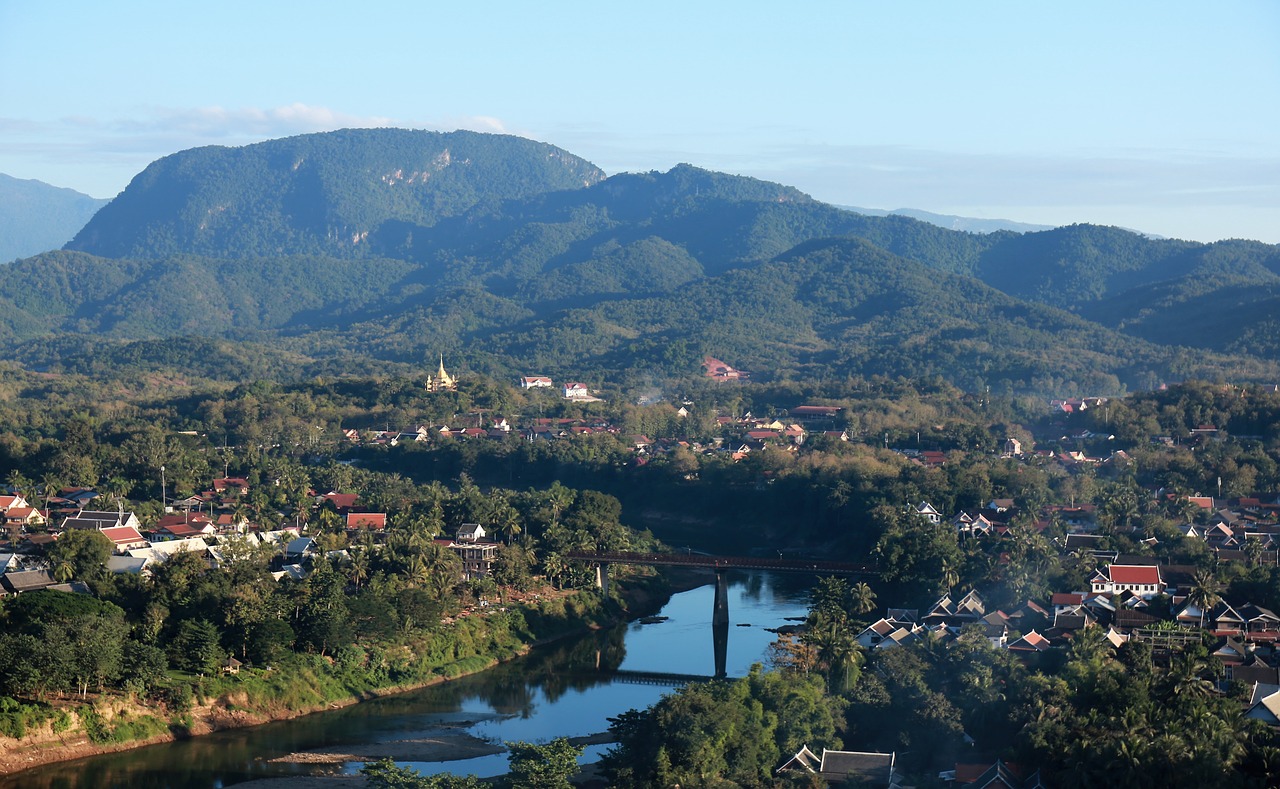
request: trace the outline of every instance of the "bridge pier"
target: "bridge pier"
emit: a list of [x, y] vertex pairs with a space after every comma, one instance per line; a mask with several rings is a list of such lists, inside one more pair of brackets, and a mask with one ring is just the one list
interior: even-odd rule
[[712, 632], [713, 636], [714, 678], [724, 678], [727, 674], [727, 654], [729, 623], [728, 602], [728, 587], [726, 570], [716, 570], [715, 593], [713, 605]]
[[718, 569], [715, 572], [715, 593], [713, 607], [713, 625], [728, 625], [729, 621], [728, 604], [728, 588], [726, 571]]
[[608, 598], [610, 581], [609, 576], [609, 564], [605, 562], [596, 563], [596, 575], [595, 584], [596, 588], [600, 589], [604, 596]]

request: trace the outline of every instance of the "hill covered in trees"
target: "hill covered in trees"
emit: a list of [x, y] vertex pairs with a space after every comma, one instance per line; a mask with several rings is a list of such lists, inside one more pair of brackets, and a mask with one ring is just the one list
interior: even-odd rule
[[427, 225], [480, 204], [593, 184], [605, 176], [596, 166], [552, 146], [520, 138], [464, 132], [441, 133], [393, 129], [352, 129], [329, 133], [306, 135], [237, 148], [212, 146], [184, 151], [161, 159], [146, 168], [110, 206], [79, 232], [67, 248], [113, 257], [149, 257], [188, 253], [226, 257], [259, 257], [296, 254], [367, 255], [366, 238], [386, 222], [406, 222]]
[[19, 179], [0, 173], [0, 263], [62, 247], [79, 231], [95, 212], [106, 204], [107, 200], [94, 198], [71, 189], [56, 187], [37, 180]]
[[[1280, 379], [1274, 360], [1280, 347], [1270, 288], [1280, 273], [1280, 248], [1253, 242], [1198, 243], [1149, 239], [1121, 229], [1079, 225], [1026, 234], [957, 232], [902, 216], [867, 216], [821, 203], [791, 187], [680, 165], [669, 171], [611, 176], [553, 146], [510, 137], [384, 130], [352, 130], [272, 141], [237, 149], [211, 147], [182, 152], [153, 163], [63, 250], [16, 262], [8, 271], [11, 287], [0, 300], [0, 338], [17, 357], [39, 367], [41, 349], [61, 348], [56, 363], [86, 368], [70, 349], [177, 337], [234, 340], [242, 356], [290, 354], [295, 364], [248, 365], [306, 374], [324, 366], [415, 363], [444, 351], [461, 367], [501, 376], [531, 372], [578, 378], [657, 379], [695, 376], [705, 354], [775, 380], [882, 373], [945, 377], [969, 388], [1112, 391], [1190, 377]], [[53, 342], [71, 333], [93, 339]]]

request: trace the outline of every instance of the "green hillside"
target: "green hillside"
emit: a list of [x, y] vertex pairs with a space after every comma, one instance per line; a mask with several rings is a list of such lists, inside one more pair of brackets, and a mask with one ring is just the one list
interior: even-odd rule
[[158, 257], [184, 253], [223, 257], [262, 257], [317, 253], [346, 257], [371, 255], [367, 239], [385, 224], [397, 222], [428, 226], [475, 206], [557, 190], [581, 188], [605, 177], [596, 166], [554, 147], [521, 138], [464, 132], [441, 133], [391, 129], [356, 129], [286, 138], [238, 148], [212, 146], [175, 153], [150, 165], [72, 240], [66, 248], [107, 257]]
[[14, 178], [0, 173], [0, 263], [60, 248], [72, 238], [107, 201], [91, 197], [71, 189], [55, 187], [40, 181]]
[[470, 369], [502, 376], [529, 372], [617, 379], [695, 375], [706, 353], [770, 379], [876, 374], [945, 377], [968, 387], [1109, 392], [1191, 376], [1273, 379], [1280, 339], [1270, 287], [1280, 271], [1280, 248], [1252, 242], [1206, 244], [1150, 239], [1117, 228], [1077, 225], [1029, 234], [956, 232], [902, 216], [868, 217], [818, 202], [791, 187], [680, 165], [669, 171], [612, 176], [552, 146], [505, 136], [354, 129], [247, 146], [190, 150], [155, 162], [85, 228], [68, 249], [14, 262], [0, 307], [0, 342], [32, 365], [47, 351], [65, 367], [102, 368], [90, 355], [137, 365], [179, 364], [149, 341], [188, 337], [183, 356], [203, 355], [200, 369], [216, 371], [220, 352], [201, 342], [234, 339], [243, 353], [279, 361], [224, 365], [231, 370], [271, 370], [274, 377], [381, 363], [417, 364], [442, 352]]

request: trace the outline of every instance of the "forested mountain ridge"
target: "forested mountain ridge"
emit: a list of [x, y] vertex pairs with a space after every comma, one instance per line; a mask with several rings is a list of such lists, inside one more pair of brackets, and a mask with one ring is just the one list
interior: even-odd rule
[[0, 263], [60, 248], [80, 230], [93, 214], [108, 202], [70, 189], [53, 186], [41, 181], [16, 178], [0, 173]]
[[235, 148], [212, 146], [182, 151], [154, 162], [76, 236], [66, 248], [109, 257], [154, 257], [185, 253], [222, 257], [258, 257], [316, 254], [350, 257], [371, 254], [365, 240], [387, 221], [427, 225], [480, 204], [562, 189], [580, 188], [603, 179], [604, 173], [587, 161], [549, 145], [521, 138], [460, 131], [447, 133], [396, 129], [350, 129], [281, 139]]
[[[108, 339], [227, 338], [298, 361], [298, 375], [318, 364], [362, 366], [372, 360], [416, 364], [443, 351], [468, 368], [497, 375], [529, 372], [618, 378], [695, 375], [704, 353], [767, 376], [875, 374], [940, 375], [969, 384], [1041, 389], [1067, 380], [1102, 391], [1192, 376], [1271, 378], [1280, 339], [1265, 292], [1280, 271], [1280, 247], [1236, 241], [1213, 244], [1148, 239], [1121, 229], [1076, 225], [1035, 233], [964, 234], [901, 216], [869, 217], [817, 201], [792, 187], [680, 165], [669, 171], [612, 175], [551, 146], [510, 137], [378, 129], [308, 135], [234, 149], [204, 147], [153, 163], [68, 246], [12, 265], [0, 322], [0, 339], [37, 366], [41, 348], [57, 349], [63, 365], [94, 367], [74, 355], [94, 342], [48, 343], [63, 333]], [[1210, 333], [1187, 314], [1234, 298], [1244, 322], [1219, 316]], [[244, 369], [279, 369], [275, 362]]]

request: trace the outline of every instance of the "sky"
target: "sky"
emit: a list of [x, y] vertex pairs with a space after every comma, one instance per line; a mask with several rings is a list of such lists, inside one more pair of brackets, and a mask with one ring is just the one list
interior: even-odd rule
[[0, 172], [111, 198], [153, 160], [193, 146], [234, 145], [337, 128], [381, 126], [508, 133], [547, 142], [592, 161], [607, 172], [666, 170], [679, 163], [782, 182], [834, 204], [886, 209], [906, 208], [1045, 224], [1098, 223], [1198, 241], [1245, 237], [1280, 244], [1280, 1], [999, 2], [700, 2], [436, 3], [429, 0], [183, 3], [136, 0], [0, 0]]

